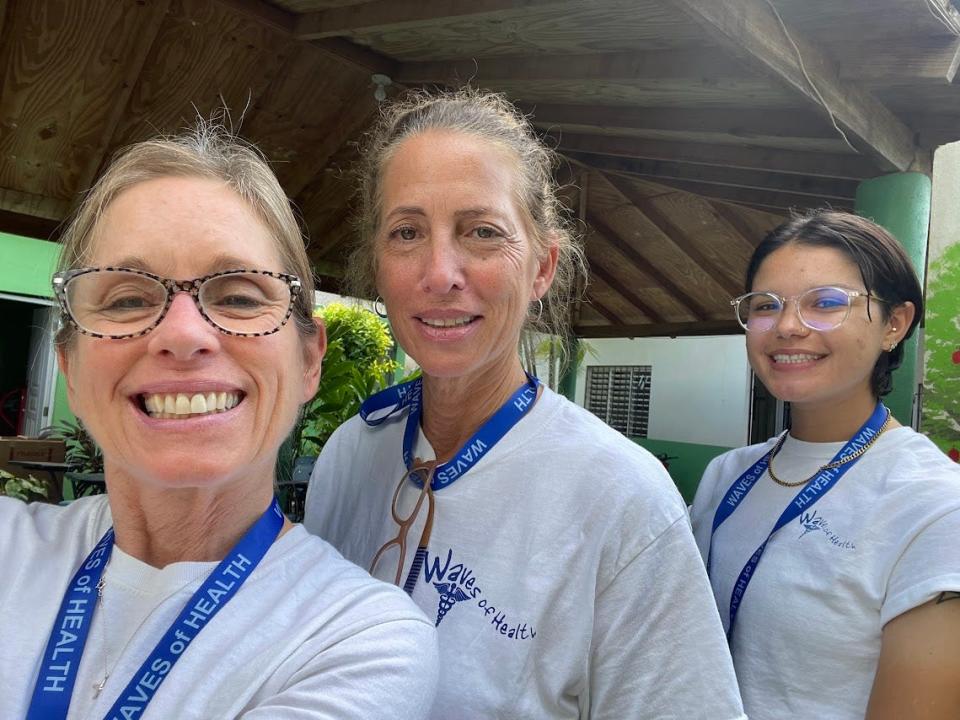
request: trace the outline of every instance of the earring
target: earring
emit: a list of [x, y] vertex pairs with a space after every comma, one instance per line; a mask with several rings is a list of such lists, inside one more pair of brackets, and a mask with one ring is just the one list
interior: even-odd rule
[[536, 317], [533, 321], [534, 324], [538, 324], [541, 320], [544, 306], [541, 298], [537, 298], [538, 308]]
[[384, 318], [388, 318], [386, 307], [384, 301], [379, 294], [374, 301], [374, 311], [379, 317]]
[[897, 346], [899, 342], [894, 341], [890, 346], [887, 351], [889, 352], [893, 352]]

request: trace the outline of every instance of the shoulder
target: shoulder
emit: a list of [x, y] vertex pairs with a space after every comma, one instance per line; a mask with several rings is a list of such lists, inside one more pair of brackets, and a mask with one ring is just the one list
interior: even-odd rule
[[2, 535], [15, 545], [26, 543], [50, 543], [67, 546], [74, 544], [89, 549], [110, 526], [112, 522], [107, 495], [98, 495], [77, 500], [65, 506], [39, 502], [27, 504], [10, 498], [0, 497], [0, 526], [3, 530]]
[[730, 450], [715, 457], [708, 464], [700, 481], [692, 507], [692, 514], [696, 516], [719, 503], [721, 495], [734, 481], [773, 448], [779, 437], [773, 437], [762, 443], [758, 443]]
[[909, 506], [932, 504], [943, 510], [960, 507], [960, 466], [952, 461], [925, 436], [907, 427], [899, 427], [881, 436], [873, 450], [864, 454], [859, 463], [863, 472], [870, 474], [880, 496], [889, 498], [899, 504], [905, 503]]
[[386, 623], [397, 623], [408, 626], [410, 632], [416, 635], [423, 634], [423, 626], [432, 631], [432, 626], [422, 612], [401, 589], [373, 578], [364, 570], [347, 560], [331, 545], [319, 537], [308, 533], [302, 525], [298, 525], [278, 540], [264, 568], [264, 576], [269, 575], [274, 586], [282, 585], [291, 596], [289, 601], [302, 607], [306, 614], [300, 617], [338, 616], [341, 620], [349, 616], [350, 623], [340, 622], [341, 626], [352, 626], [354, 631]]

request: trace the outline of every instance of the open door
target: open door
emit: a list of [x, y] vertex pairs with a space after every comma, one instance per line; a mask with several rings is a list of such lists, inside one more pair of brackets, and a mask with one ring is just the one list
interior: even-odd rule
[[57, 364], [53, 341], [53, 322], [54, 314], [51, 307], [40, 307], [33, 310], [28, 354], [27, 391], [23, 428], [23, 435], [36, 437], [43, 427], [50, 424], [55, 393], [57, 373]]

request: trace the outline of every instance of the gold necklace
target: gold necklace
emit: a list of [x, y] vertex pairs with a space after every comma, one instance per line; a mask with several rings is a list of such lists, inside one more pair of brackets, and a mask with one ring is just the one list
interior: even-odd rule
[[797, 487], [804, 485], [824, 471], [830, 469], [835, 469], [860, 457], [874, 444], [887, 427], [891, 418], [891, 414], [888, 409], [886, 417], [880, 429], [869, 441], [856, 451], [836, 461], [823, 465], [809, 478], [798, 481], [785, 481], [776, 476], [772, 466], [774, 456], [782, 447], [786, 438], [786, 432], [771, 451], [768, 462], [767, 471], [771, 479], [779, 485], [786, 487]]

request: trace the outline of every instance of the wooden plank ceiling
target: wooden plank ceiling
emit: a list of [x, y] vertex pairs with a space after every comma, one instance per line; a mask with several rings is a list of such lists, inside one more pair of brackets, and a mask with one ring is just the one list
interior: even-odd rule
[[950, 0], [374, 0], [0, 0], [0, 231], [55, 238], [62, 221], [118, 148], [156, 133], [173, 131], [225, 105], [242, 134], [263, 148], [302, 215], [311, 254], [325, 289], [336, 291], [351, 233], [351, 168], [357, 142], [377, 113], [372, 74], [387, 75], [391, 97], [407, 87], [473, 85], [504, 92], [524, 109], [564, 159], [558, 171], [572, 215], [582, 222], [592, 274], [583, 301], [571, 309], [578, 334], [590, 337], [735, 332], [727, 301], [740, 291], [746, 261], [761, 236], [796, 207], [852, 208], [857, 182], [890, 171], [929, 172], [932, 148], [960, 138], [960, 96], [954, 83], [960, 56], [960, 19]]

